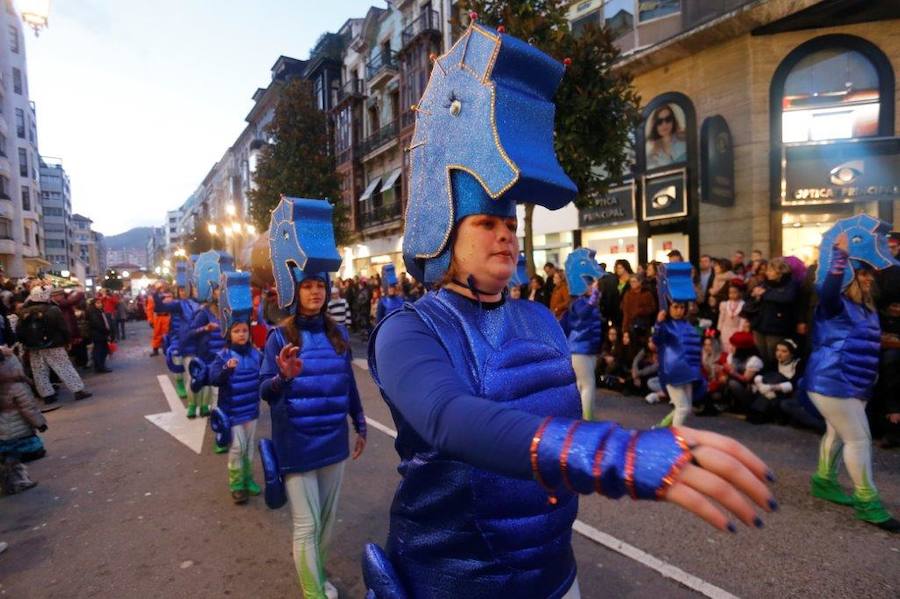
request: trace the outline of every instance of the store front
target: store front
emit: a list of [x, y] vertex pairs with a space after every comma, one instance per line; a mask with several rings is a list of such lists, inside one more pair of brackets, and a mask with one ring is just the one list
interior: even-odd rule
[[338, 274], [342, 278], [351, 278], [355, 276], [370, 277], [381, 273], [382, 268], [388, 264], [394, 264], [397, 273], [406, 272], [402, 256], [402, 235], [391, 235], [386, 237], [376, 238], [342, 248], [343, 262]]
[[596, 253], [596, 261], [606, 264], [607, 271], [612, 271], [616, 260], [626, 259], [633, 268], [638, 264], [638, 229], [635, 219], [636, 187], [634, 181], [628, 181], [623, 185], [611, 188], [608, 193], [597, 201], [595, 206], [579, 211], [578, 223], [581, 231], [581, 246], [593, 249]]

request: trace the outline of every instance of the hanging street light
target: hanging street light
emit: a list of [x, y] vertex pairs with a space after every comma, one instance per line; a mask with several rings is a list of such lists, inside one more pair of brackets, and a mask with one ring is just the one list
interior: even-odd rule
[[19, 0], [18, 4], [20, 8], [21, 17], [24, 22], [33, 29], [36, 37], [39, 36], [40, 30], [47, 27], [49, 22], [50, 0]]

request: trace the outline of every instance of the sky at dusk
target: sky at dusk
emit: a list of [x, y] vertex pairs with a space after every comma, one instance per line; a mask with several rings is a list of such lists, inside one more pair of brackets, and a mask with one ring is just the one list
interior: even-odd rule
[[348, 18], [363, 17], [370, 5], [385, 7], [385, 0], [157, 0], [52, 0], [48, 27], [36, 39], [30, 30], [26, 35], [30, 97], [36, 104], [40, 154], [60, 158], [71, 179], [73, 210], [94, 219], [94, 229], [111, 236], [135, 226], [162, 225], [167, 211], [179, 207], [197, 187], [209, 170], [243, 130], [255, 90], [270, 83], [270, 68], [281, 54], [305, 60], [321, 32], [337, 30]]

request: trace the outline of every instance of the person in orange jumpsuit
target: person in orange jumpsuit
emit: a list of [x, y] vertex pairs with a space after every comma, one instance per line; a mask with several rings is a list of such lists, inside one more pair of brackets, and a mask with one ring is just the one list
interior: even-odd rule
[[[161, 348], [164, 336], [168, 333], [170, 321], [170, 315], [166, 313], [162, 313], [156, 312], [152, 294], [148, 296], [147, 305], [148, 319], [152, 323], [153, 331], [153, 335], [151, 340], [152, 356], [159, 355], [159, 349]], [[162, 282], [155, 284], [155, 289], [165, 291], [166, 285]]]

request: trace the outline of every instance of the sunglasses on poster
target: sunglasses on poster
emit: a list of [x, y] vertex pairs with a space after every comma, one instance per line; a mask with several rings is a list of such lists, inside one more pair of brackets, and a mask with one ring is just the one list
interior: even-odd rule
[[673, 124], [675, 121], [674, 116], [670, 115], [668, 116], [660, 117], [656, 119], [655, 126], [658, 126], [662, 124]]

